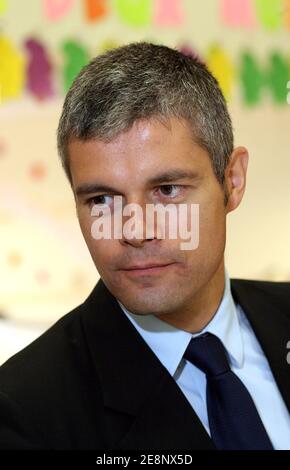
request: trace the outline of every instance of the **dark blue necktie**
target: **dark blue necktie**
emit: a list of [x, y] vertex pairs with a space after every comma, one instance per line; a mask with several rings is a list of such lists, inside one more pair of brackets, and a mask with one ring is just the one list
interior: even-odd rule
[[207, 378], [206, 395], [209, 424], [212, 439], [217, 449], [232, 450], [273, 450], [272, 445], [251, 397], [248, 391], [239, 378], [231, 371], [224, 346], [218, 337], [210, 333], [205, 334], [192, 338], [185, 352], [184, 357], [193, 364], [204, 372]]

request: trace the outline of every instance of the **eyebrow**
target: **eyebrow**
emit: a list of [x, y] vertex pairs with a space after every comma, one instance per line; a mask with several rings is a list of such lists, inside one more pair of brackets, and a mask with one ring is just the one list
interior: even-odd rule
[[[169, 183], [175, 181], [184, 179], [188, 179], [195, 180], [200, 178], [200, 175], [196, 172], [185, 170], [174, 169], [155, 176], [147, 181], [147, 184], [151, 185], [155, 185], [163, 183]], [[110, 186], [98, 183], [99, 182], [93, 182], [91, 183], [84, 183], [80, 185], [76, 188], [76, 195], [80, 196], [100, 192], [104, 192], [119, 193], [120, 191]]]

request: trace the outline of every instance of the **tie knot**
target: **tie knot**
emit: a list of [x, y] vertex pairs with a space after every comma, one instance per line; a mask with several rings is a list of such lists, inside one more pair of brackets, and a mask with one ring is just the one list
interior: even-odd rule
[[222, 343], [218, 337], [210, 333], [206, 333], [199, 336], [192, 338], [184, 354], [184, 358], [189, 361], [204, 372], [208, 376], [216, 376], [226, 372], [230, 371], [230, 368], [225, 349]]

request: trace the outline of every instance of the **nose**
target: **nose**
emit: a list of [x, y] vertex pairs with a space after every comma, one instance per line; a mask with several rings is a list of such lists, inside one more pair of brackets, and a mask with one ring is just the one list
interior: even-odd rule
[[136, 248], [141, 247], [149, 242], [157, 241], [155, 234], [155, 230], [154, 221], [150, 217], [146, 217], [146, 203], [129, 203], [123, 211], [122, 235], [120, 239], [120, 243], [124, 245], [130, 245]]
[[152, 242], [157, 239], [153, 238], [149, 238], [139, 239], [135, 238], [129, 239], [125, 238], [120, 240], [120, 243], [124, 245], [129, 245], [136, 248], [140, 248], [145, 245], [145, 242], [147, 245], [147, 242]]

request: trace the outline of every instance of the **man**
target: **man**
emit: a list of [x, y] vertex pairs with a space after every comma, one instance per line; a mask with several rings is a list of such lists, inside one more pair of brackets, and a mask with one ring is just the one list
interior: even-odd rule
[[[67, 95], [58, 129], [58, 149], [74, 195], [80, 227], [101, 279], [86, 301], [60, 320], [42, 336], [2, 366], [0, 373], [0, 447], [9, 449], [290, 449], [290, 366], [287, 361], [287, 343], [290, 338], [290, 284], [230, 279], [224, 265], [227, 214], [239, 206], [245, 190], [248, 154], [244, 147], [234, 147], [231, 122], [224, 99], [216, 81], [203, 64], [172, 49], [147, 43], [133, 43], [97, 57], [80, 72]], [[155, 220], [148, 231], [149, 221], [145, 215], [148, 204], [154, 207], [187, 208], [186, 217], [178, 219], [179, 228], [191, 227], [196, 236], [190, 249], [181, 247], [182, 236], [160, 236], [173, 227], [171, 222]], [[125, 208], [132, 204], [140, 209], [130, 229], [122, 230], [128, 222], [129, 211], [121, 213], [120, 236], [108, 236], [109, 228], [120, 208], [115, 199]]]

